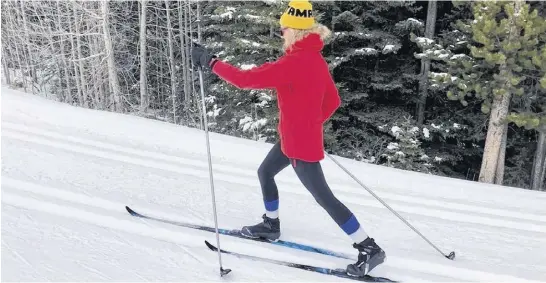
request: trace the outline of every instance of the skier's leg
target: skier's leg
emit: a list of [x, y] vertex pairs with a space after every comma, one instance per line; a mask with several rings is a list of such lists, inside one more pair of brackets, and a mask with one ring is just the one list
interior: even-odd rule
[[360, 225], [353, 213], [341, 202], [334, 196], [325, 179], [320, 163], [316, 162], [307, 162], [299, 160], [293, 160], [292, 165], [298, 177], [303, 184], [313, 196], [320, 206], [324, 208], [331, 217], [340, 227], [344, 232], [352, 238], [355, 243], [360, 243], [368, 237]]
[[326, 181], [319, 162], [307, 162], [299, 160], [292, 160], [292, 165], [297, 175], [303, 184], [309, 191], [315, 199], [327, 212], [346, 234], [350, 236], [354, 243], [353, 247], [359, 250], [358, 261], [354, 264], [349, 265], [347, 269], [348, 273], [352, 275], [359, 276], [365, 275], [376, 266], [384, 261], [385, 257], [384, 251], [376, 244], [374, 240], [367, 235], [352, 212], [334, 196]]
[[272, 218], [278, 218], [278, 210], [279, 202], [278, 189], [274, 177], [281, 171], [289, 165], [289, 160], [281, 150], [281, 146], [279, 142], [274, 145], [260, 165], [258, 169], [258, 176], [262, 190], [262, 193], [267, 217]]
[[244, 236], [256, 238], [259, 237], [271, 240], [277, 240], [280, 236], [280, 221], [278, 218], [278, 213], [279, 199], [277, 186], [274, 180], [274, 178], [278, 173], [289, 165], [289, 159], [285, 156], [281, 150], [280, 143], [276, 143], [272, 148], [258, 169], [258, 175], [261, 187], [265, 209], [265, 213], [262, 217], [264, 221], [252, 226], [244, 226], [241, 231]]

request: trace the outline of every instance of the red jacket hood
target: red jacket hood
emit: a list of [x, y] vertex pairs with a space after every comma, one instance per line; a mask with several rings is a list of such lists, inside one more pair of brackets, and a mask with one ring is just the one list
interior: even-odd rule
[[322, 50], [324, 46], [324, 44], [322, 40], [318, 34], [314, 33], [308, 35], [302, 39], [298, 41], [293, 44], [292, 49], [286, 52], [288, 54], [304, 50], [307, 51], [316, 51], [318, 52]]

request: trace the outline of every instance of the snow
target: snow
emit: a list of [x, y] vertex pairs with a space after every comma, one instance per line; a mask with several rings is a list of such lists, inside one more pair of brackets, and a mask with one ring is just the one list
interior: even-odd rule
[[430, 136], [430, 132], [427, 128], [423, 128], [423, 133], [425, 137], [425, 138], [429, 138]]
[[424, 25], [425, 24], [421, 21], [414, 18], [408, 18], [408, 22], [412, 22], [412, 23], [420, 25]]
[[255, 65], [257, 64], [242, 64], [241, 67], [241, 69], [245, 70], [249, 70], [257, 66]]
[[399, 147], [398, 143], [396, 143], [390, 142], [388, 146], [387, 145], [387, 149], [391, 150], [395, 150], [400, 148]]
[[394, 126], [391, 128], [391, 132], [395, 135], [397, 135], [398, 132], [402, 130], [401, 129], [399, 126]]
[[244, 39], [241, 39], [241, 43], [242, 42], [248, 45], [252, 45], [254, 47], [260, 47], [261, 45], [261, 44], [257, 42]]
[[451, 60], [455, 60], [462, 59], [466, 57], [468, 57], [464, 54], [455, 54], [457, 55], [453, 55], [450, 59]]
[[227, 12], [220, 14], [219, 17], [223, 18], [227, 18], [232, 19], [233, 17], [233, 11], [227, 11]]
[[[335, 277], [222, 255], [223, 266], [234, 270], [223, 279], [218, 273], [218, 254], [205, 249], [204, 239], [215, 243], [215, 234], [132, 218], [123, 208], [127, 204], [144, 213], [197, 224], [214, 225], [213, 219], [205, 136], [203, 131], [146, 118], [74, 107], [2, 87], [2, 209], [2, 281], [243, 281], [247, 282], [280, 281], [342, 281]], [[453, 261], [444, 258], [328, 158], [321, 163], [327, 179], [336, 196], [354, 212], [367, 232], [386, 250], [388, 260], [371, 274], [409, 282], [416, 281], [452, 282], [456, 281], [537, 282], [546, 280], [546, 218], [546, 193], [429, 175], [335, 157], [345, 167], [443, 251], [455, 251], [458, 257]], [[225, 228], [237, 228], [260, 221], [264, 209], [256, 171], [272, 144], [211, 133], [210, 144], [219, 226]], [[305, 243], [356, 255], [349, 239], [319, 206], [289, 167], [276, 177], [281, 197], [280, 212], [283, 239]], [[221, 247], [249, 254], [327, 267], [345, 267], [350, 261], [221, 235]]]
[[372, 48], [367, 48], [367, 47], [365, 48], [360, 48], [355, 50], [354, 52], [357, 54], [359, 54], [374, 55], [378, 53], [376, 49]]
[[254, 130], [258, 129], [262, 127], [267, 123], [267, 119], [265, 118], [257, 119], [259, 120], [255, 121], [251, 118], [252, 117], [246, 116], [245, 117], [239, 120], [239, 126], [241, 126], [243, 127], [243, 131]]
[[247, 15], [243, 15], [247, 18], [257, 20], [262, 18], [262, 17], [254, 15], [249, 14], [245, 14]]
[[436, 125], [433, 123], [432, 122], [431, 126], [436, 129], [441, 129], [441, 126]]
[[424, 37], [417, 37], [416, 40], [418, 43], [423, 44], [430, 45], [434, 43], [434, 40]]
[[207, 95], [206, 97], [205, 95], [205, 100], [206, 104], [210, 104], [215, 103], [215, 102], [217, 98], [216, 96], [211, 95]]
[[216, 48], [219, 47], [223, 47], [224, 45], [224, 43], [222, 42], [212, 42], [211, 44], [210, 42], [210, 47]]
[[245, 116], [244, 118], [240, 119], [239, 124], [240, 125], [246, 124], [252, 122], [252, 118], [249, 116]]
[[217, 117], [220, 113], [221, 110], [223, 110], [223, 108], [218, 108], [216, 103], [215, 105], [214, 103], [213, 108], [213, 110], [208, 112], [207, 111], [207, 116], [209, 117], [213, 117], [213, 118]]
[[393, 45], [389, 44], [385, 46], [383, 50], [384, 51], [391, 51], [396, 47]]

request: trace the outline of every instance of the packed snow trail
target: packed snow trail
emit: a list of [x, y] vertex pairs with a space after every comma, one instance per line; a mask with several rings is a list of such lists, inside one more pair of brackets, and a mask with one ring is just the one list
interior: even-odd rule
[[[204, 239], [214, 243], [214, 234], [165, 224], [139, 220], [126, 214], [125, 205], [137, 208], [141, 212], [173, 220], [213, 226], [213, 220], [204, 134], [200, 130], [132, 116], [74, 107], [2, 87], [2, 280], [167, 281], [338, 281], [342, 279], [267, 263], [244, 260], [223, 254], [224, 267], [234, 270], [225, 278], [219, 278], [217, 256], [203, 245]], [[353, 210], [366, 230], [387, 251], [387, 261], [371, 274], [402, 281], [504, 281], [546, 281], [546, 211], [546, 194], [538, 192], [427, 175], [366, 164], [336, 157], [346, 167], [441, 249], [458, 253], [454, 262], [443, 258], [327, 158], [323, 163], [325, 174], [335, 194]], [[236, 228], [260, 221], [263, 207], [256, 171], [271, 145], [217, 134], [210, 134], [219, 223], [224, 228]], [[280, 193], [280, 214], [283, 239], [356, 255], [349, 239], [319, 206], [289, 168], [277, 177]], [[333, 268], [345, 267], [349, 261], [221, 235], [221, 248], [268, 258]]]

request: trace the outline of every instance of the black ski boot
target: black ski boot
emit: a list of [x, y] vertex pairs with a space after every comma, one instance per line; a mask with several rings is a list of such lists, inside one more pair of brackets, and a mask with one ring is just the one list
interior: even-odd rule
[[380, 264], [384, 262], [386, 255], [384, 251], [376, 244], [373, 238], [368, 238], [358, 244], [353, 244], [354, 248], [358, 249], [359, 253], [357, 262], [353, 264], [347, 265], [347, 274], [353, 276], [358, 277], [362, 277], [366, 275], [373, 269]]
[[265, 214], [261, 217], [265, 220], [263, 222], [252, 226], [244, 226], [241, 230], [241, 235], [251, 238], [264, 238], [271, 241], [275, 241], [279, 239], [280, 235], [280, 219], [274, 219], [267, 217]]

